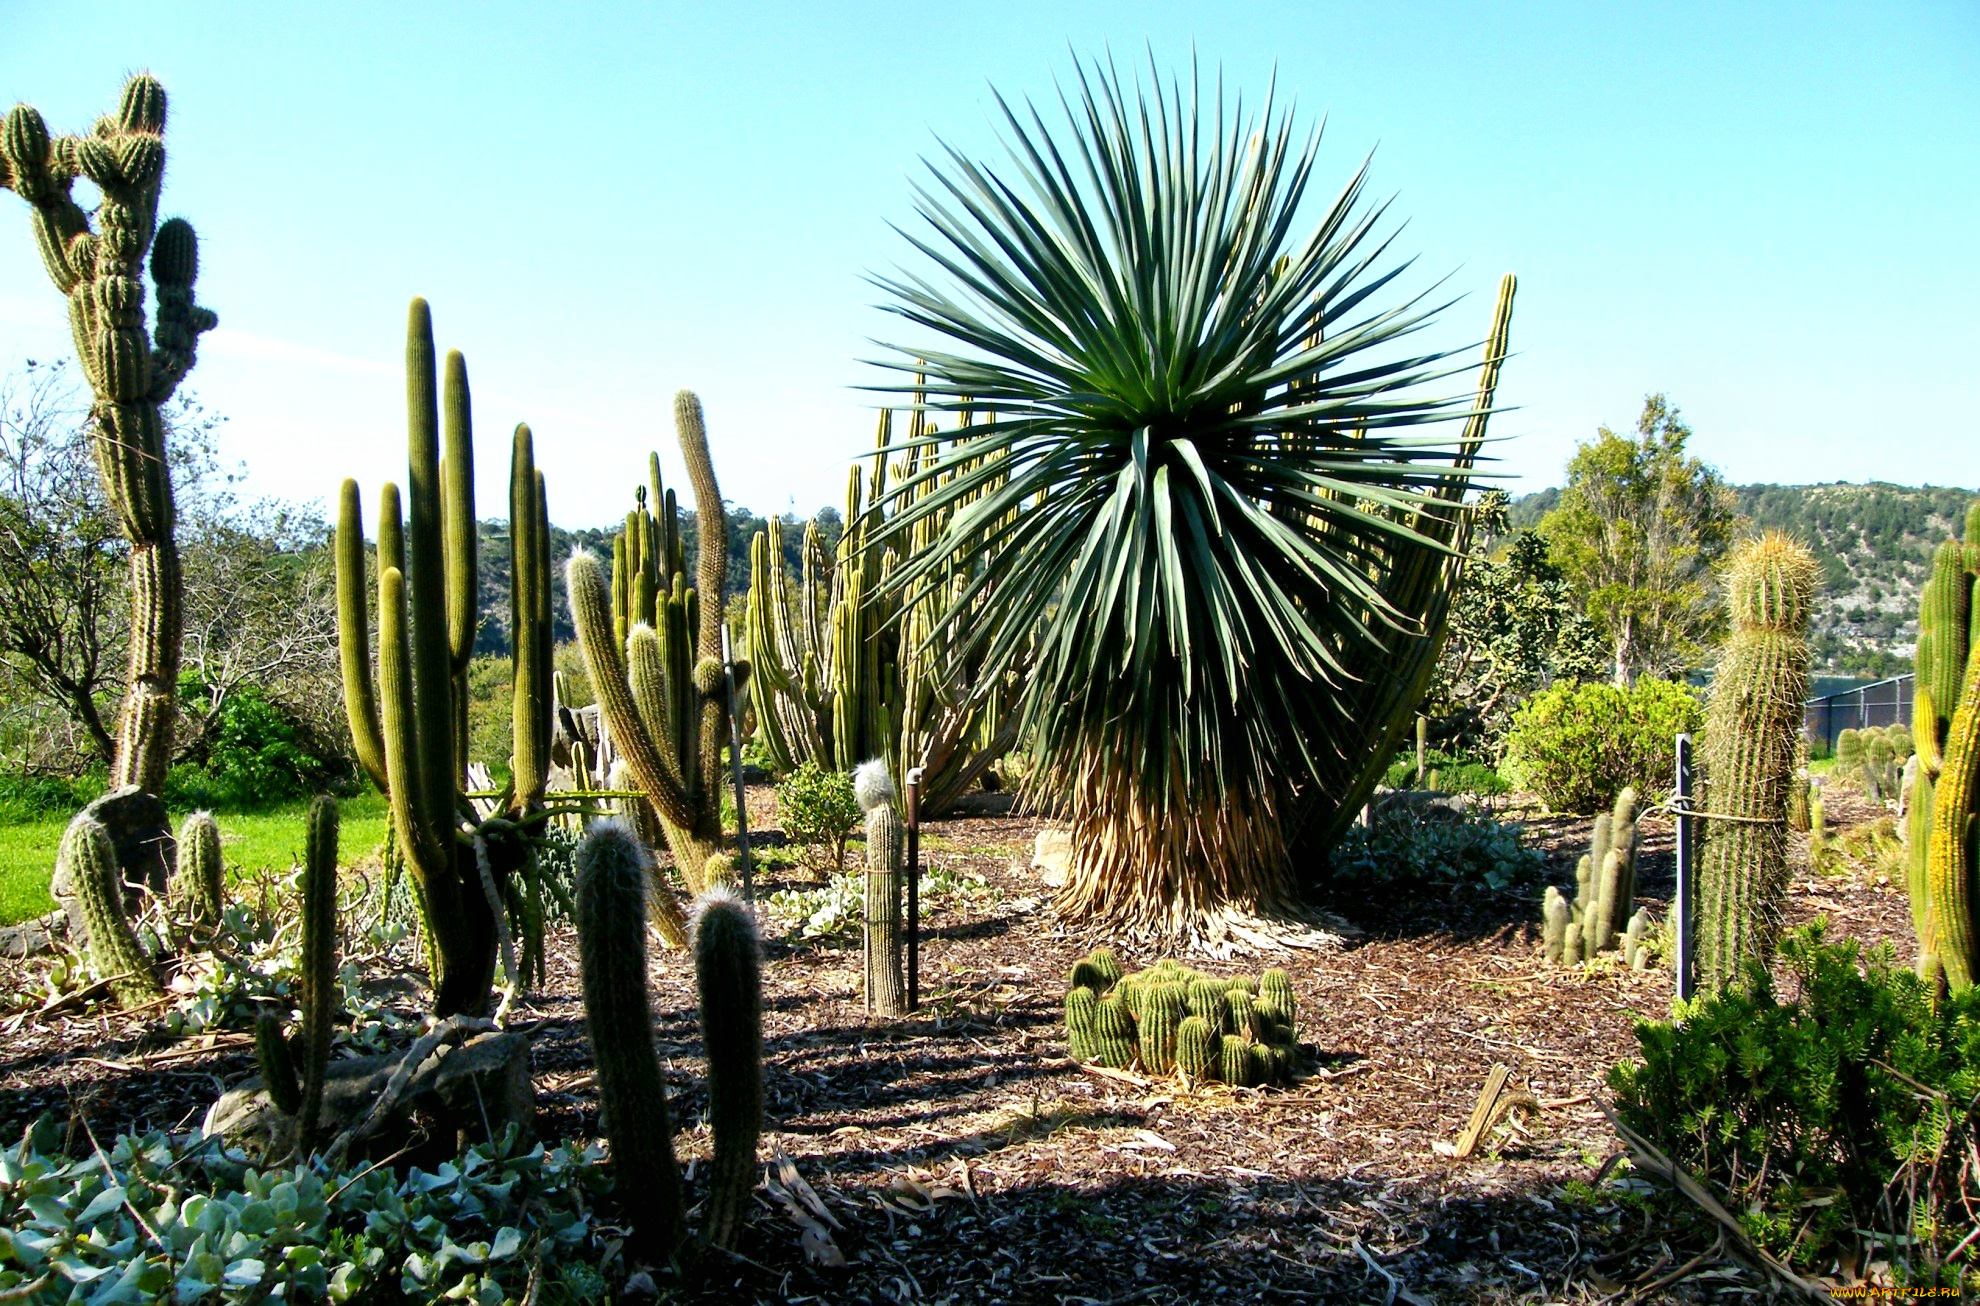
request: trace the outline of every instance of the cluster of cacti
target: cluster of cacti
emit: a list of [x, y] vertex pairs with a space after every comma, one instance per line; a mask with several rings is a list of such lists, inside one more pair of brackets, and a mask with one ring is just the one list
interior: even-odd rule
[[905, 858], [903, 822], [896, 807], [897, 789], [885, 762], [876, 758], [861, 765], [854, 773], [854, 791], [864, 815], [867, 866], [864, 902], [864, 953], [866, 1006], [869, 1011], [882, 1016], [906, 1015], [907, 1001], [903, 985], [901, 924]]
[[1980, 815], [1980, 675], [1980, 657], [1972, 657], [1980, 609], [1980, 501], [1968, 508], [1963, 541], [1950, 539], [1940, 544], [1921, 600], [1912, 728], [1917, 760], [1908, 806], [1909, 888], [1920, 952], [1919, 971], [1929, 977], [1941, 971], [1952, 989], [1965, 989], [1980, 971], [1973, 900], [1974, 830]]
[[[985, 775], [1016, 743], [1013, 685], [977, 674], [981, 652], [965, 656], [942, 626], [942, 616], [953, 604], [974, 602], [967, 575], [958, 571], [931, 583], [904, 604], [878, 584], [906, 558], [933, 547], [957, 509], [927, 513], [899, 534], [887, 531], [889, 522], [915, 509], [920, 493], [890, 494], [889, 481], [908, 486], [941, 455], [935, 429], [918, 409], [911, 414], [905, 457], [891, 463], [893, 412], [883, 409], [872, 467], [850, 473], [844, 531], [831, 557], [814, 521], [806, 527], [797, 577], [785, 565], [783, 523], [774, 519], [753, 540], [744, 639], [755, 674], [756, 727], [775, 770], [786, 774], [807, 761], [842, 772], [873, 756], [883, 759], [897, 773], [920, 766], [922, 810], [940, 813]], [[992, 477], [977, 498], [994, 493], [999, 481]]]
[[69, 824], [58, 852], [58, 877], [65, 875], [75, 891], [86, 929], [86, 944], [91, 970], [98, 980], [110, 980], [113, 993], [122, 1005], [133, 1006], [159, 998], [163, 992], [152, 960], [145, 951], [126, 910], [124, 879], [108, 829], [91, 816], [83, 813]]
[[1738, 546], [1727, 565], [1726, 589], [1731, 627], [1714, 674], [1705, 734], [1705, 828], [1697, 925], [1701, 983], [1715, 989], [1740, 980], [1749, 961], [1765, 964], [1772, 956], [1787, 886], [1787, 818], [1809, 684], [1808, 624], [1820, 572], [1809, 549], [1783, 534], [1771, 532]]
[[292, 1043], [278, 1014], [265, 1010], [256, 1018], [255, 1045], [258, 1068], [271, 1103], [296, 1123], [295, 1144], [302, 1151], [312, 1146], [319, 1123], [330, 1056], [333, 1023], [338, 1009], [337, 966], [337, 864], [339, 813], [335, 800], [319, 795], [308, 810], [301, 892], [302, 946], [300, 981], [301, 1029]]
[[1831, 773], [1836, 779], [1854, 784], [1873, 800], [1896, 800], [1901, 795], [1908, 762], [1915, 754], [1913, 732], [1902, 723], [1883, 727], [1847, 728], [1838, 734], [1835, 751], [1835, 765]]
[[[44, 267], [67, 301], [75, 348], [95, 400], [90, 411], [96, 460], [105, 497], [129, 544], [131, 626], [126, 679], [110, 784], [160, 792], [171, 760], [182, 635], [182, 571], [174, 536], [175, 509], [162, 408], [195, 361], [198, 336], [218, 324], [214, 313], [193, 303], [198, 257], [196, 234], [184, 219], [156, 220], [165, 166], [166, 92], [152, 75], [140, 73], [126, 83], [117, 113], [99, 119], [89, 134], [52, 137], [36, 109], [16, 104], [0, 129], [0, 183], [29, 203]], [[146, 332], [143, 275], [147, 252], [157, 297], [154, 328]], [[100, 198], [92, 214], [76, 203], [71, 190], [79, 178], [93, 184]]]
[[345, 708], [358, 761], [391, 802], [393, 832], [419, 901], [438, 1015], [479, 1014], [488, 1007], [505, 912], [524, 940], [520, 968], [541, 967], [542, 898], [534, 857], [522, 832], [542, 811], [552, 720], [549, 531], [545, 488], [526, 425], [514, 432], [511, 467], [513, 714], [512, 784], [498, 817], [472, 822], [467, 804], [467, 674], [478, 629], [478, 554], [470, 400], [465, 361], [457, 350], [446, 357], [444, 392], [437, 383], [431, 317], [425, 300], [414, 299], [409, 315], [406, 365], [409, 449], [408, 515], [402, 520], [398, 487], [382, 487], [378, 528], [378, 672], [374, 682], [367, 612], [367, 579], [360, 490], [354, 479], [343, 483], [335, 552]]
[[[573, 553], [567, 565], [567, 585], [574, 621], [610, 745], [653, 811], [681, 876], [693, 894], [727, 878], [728, 862], [723, 853], [721, 754], [728, 737], [728, 706], [723, 666], [722, 607], [728, 548], [727, 519], [712, 465], [700, 401], [686, 390], [676, 395], [673, 415], [696, 500], [698, 531], [695, 588], [688, 588], [677, 564], [681, 534], [671, 495], [659, 484], [657, 458], [651, 459], [654, 497], [664, 508], [654, 519], [644, 494], [615, 542], [613, 575], [609, 581], [599, 560], [586, 552]], [[665, 938], [678, 946], [686, 940], [686, 923], [670, 894], [653, 895], [654, 917]], [[746, 662], [735, 667], [739, 682], [749, 675]]]
[[1283, 1084], [1292, 1078], [1297, 1054], [1297, 1003], [1286, 971], [1268, 968], [1258, 980], [1216, 978], [1167, 959], [1144, 971], [1124, 975], [1113, 950], [1102, 947], [1073, 965], [1064, 1007], [1069, 1048], [1073, 1058], [1123, 1070], [1137, 1064], [1151, 1076], [1181, 1072], [1195, 1080], [1217, 1080], [1236, 1086]]
[[1640, 831], [1637, 824], [1637, 793], [1628, 786], [1617, 796], [1612, 812], [1599, 814], [1594, 823], [1590, 851], [1580, 858], [1576, 867], [1577, 893], [1571, 903], [1557, 886], [1548, 885], [1543, 898], [1543, 955], [1549, 963], [1577, 965], [1612, 947], [1621, 947], [1625, 963], [1640, 969], [1648, 966], [1649, 953], [1640, 946], [1650, 923], [1647, 910], [1633, 910]]
[[[616, 1194], [635, 1234], [642, 1259], [658, 1264], [674, 1258], [684, 1242], [683, 1182], [672, 1148], [673, 1129], [653, 1031], [647, 987], [646, 921], [651, 865], [647, 849], [623, 822], [605, 819], [594, 824], [577, 851], [577, 926], [588, 1036], [593, 1048], [606, 1135], [610, 1139]], [[705, 898], [696, 915], [693, 940], [713, 1142], [705, 1236], [715, 1246], [731, 1247], [753, 1188], [763, 1099], [759, 944], [752, 916], [734, 897], [720, 893]]]

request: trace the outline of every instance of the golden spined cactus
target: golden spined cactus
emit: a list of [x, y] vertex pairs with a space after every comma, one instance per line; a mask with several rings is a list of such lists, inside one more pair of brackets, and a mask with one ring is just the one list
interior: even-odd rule
[[[195, 231], [182, 219], [156, 221], [165, 166], [166, 92], [148, 72], [130, 78], [117, 111], [99, 120], [88, 134], [51, 136], [39, 112], [24, 103], [14, 106], [0, 129], [0, 183], [32, 206], [34, 230], [46, 272], [67, 301], [74, 344], [94, 398], [90, 416], [97, 464], [106, 499], [131, 547], [129, 559], [131, 624], [126, 681], [110, 784], [160, 792], [171, 760], [183, 618], [181, 566], [174, 537], [175, 507], [161, 409], [195, 362], [198, 337], [218, 324], [215, 314], [193, 302], [198, 258]], [[71, 191], [79, 178], [94, 185], [101, 199], [92, 213], [77, 204]], [[152, 328], [146, 330], [144, 274], [147, 253], [157, 301]]]
[[1749, 962], [1767, 963], [1772, 954], [1787, 886], [1787, 814], [1808, 687], [1807, 627], [1820, 572], [1809, 549], [1786, 535], [1771, 532], [1736, 548], [1727, 571], [1727, 600], [1732, 626], [1715, 672], [1705, 734], [1705, 805], [1715, 818], [1706, 821], [1698, 931], [1702, 983], [1714, 988], [1738, 981]]
[[[1911, 737], [1916, 756], [1906, 808], [1908, 857], [1907, 882], [1918, 945], [1918, 973], [1935, 982], [1942, 966], [1941, 919], [1955, 922], [1955, 938], [1971, 938], [1970, 910], [1948, 903], [1943, 912], [1933, 897], [1940, 887], [1963, 900], [1968, 892], [1945, 858], [1963, 861], [1968, 856], [1949, 835], [1943, 842], [1936, 834], [1941, 782], [1950, 764], [1948, 749], [1959, 711], [1972, 700], [1966, 687], [1973, 642], [1974, 592], [1980, 580], [1980, 500], [1967, 512], [1965, 540], [1949, 539], [1940, 544], [1921, 596]], [[1974, 965], [1969, 944], [1951, 964], [1971, 976]], [[1969, 806], [1948, 813], [1948, 823], [1971, 819]], [[1963, 802], [1972, 803], [1970, 782]]]

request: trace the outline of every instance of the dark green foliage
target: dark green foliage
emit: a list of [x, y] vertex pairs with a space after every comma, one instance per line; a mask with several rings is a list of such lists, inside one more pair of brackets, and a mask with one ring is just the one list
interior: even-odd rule
[[1533, 697], [1515, 712], [1502, 773], [1516, 785], [1535, 793], [1553, 811], [1588, 814], [1599, 810], [1619, 791], [1632, 784], [1645, 794], [1667, 793], [1673, 780], [1675, 734], [1701, 731], [1705, 715], [1699, 697], [1683, 685], [1645, 677], [1627, 689], [1604, 683], [1553, 687]]
[[1351, 827], [1333, 850], [1323, 874], [1337, 895], [1362, 896], [1381, 885], [1410, 886], [1442, 891], [1462, 887], [1498, 891], [1533, 880], [1545, 866], [1544, 855], [1522, 843], [1520, 826], [1472, 813], [1446, 820], [1424, 820], [1403, 809], [1383, 810], [1371, 827]]
[[708, 1098], [713, 1147], [704, 1235], [715, 1247], [732, 1248], [756, 1180], [756, 1154], [763, 1114], [762, 1016], [760, 943], [750, 911], [731, 896], [709, 896], [695, 921], [694, 948], [703, 1042], [708, 1064]]
[[244, 684], [230, 690], [216, 708], [211, 705], [208, 687], [189, 677], [180, 685], [180, 700], [185, 713], [211, 718], [194, 761], [201, 764], [209, 785], [207, 801], [231, 810], [252, 810], [294, 801], [349, 778], [337, 760], [320, 755], [311, 748], [293, 717], [256, 685]]
[[[1509, 792], [1510, 786], [1491, 765], [1434, 748], [1426, 750], [1422, 788], [1445, 793], [1462, 793], [1491, 796]], [[1395, 757], [1384, 774], [1383, 783], [1389, 789], [1417, 788], [1417, 759], [1413, 750], [1405, 750]]]
[[[1766, 969], [1750, 964], [1746, 982], [1701, 998], [1677, 1025], [1645, 1021], [1636, 1029], [1644, 1060], [1619, 1065], [1609, 1073], [1622, 1119], [1708, 1184], [1759, 1245], [1796, 1266], [1819, 1267], [1856, 1240], [1853, 1230], [1875, 1230], [1887, 1254], [1920, 1282], [1933, 1279], [1932, 1263], [1970, 1228], [1956, 1204], [1980, 1202], [1975, 1175], [1960, 1164], [1974, 1139], [1973, 1103], [1980, 1094], [1980, 997], [1970, 990], [1934, 1006], [1928, 985], [1896, 965], [1888, 947], [1861, 958], [1855, 941], [1827, 944], [1819, 925], [1786, 934], [1778, 950], [1795, 996], [1783, 1001]], [[1919, 1236], [1916, 1247], [1888, 1240]], [[1939, 1282], [1957, 1283], [1948, 1269]]]
[[822, 769], [813, 762], [804, 762], [776, 786], [779, 825], [787, 838], [800, 845], [801, 854], [809, 865], [837, 874], [843, 872], [845, 844], [853, 831], [859, 828], [862, 816], [850, 773]]
[[[1452, 600], [1449, 628], [1422, 711], [1433, 720], [1432, 736], [1450, 746], [1497, 756], [1516, 706], [1542, 687], [1604, 678], [1608, 667], [1602, 634], [1549, 556], [1546, 541], [1534, 530], [1507, 531], [1503, 491], [1491, 490], [1479, 502], [1475, 542]], [[1468, 787], [1451, 779], [1455, 769], [1448, 758], [1433, 763], [1447, 778], [1428, 787], [1460, 792]], [[1462, 775], [1474, 785], [1496, 776], [1481, 766]], [[1406, 756], [1392, 766], [1387, 783], [1398, 788], [1397, 768], [1415, 761]]]

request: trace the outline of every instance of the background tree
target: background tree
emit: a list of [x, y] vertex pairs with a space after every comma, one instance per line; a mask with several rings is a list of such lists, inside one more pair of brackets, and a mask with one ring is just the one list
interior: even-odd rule
[[1614, 682], [1624, 685], [1639, 674], [1674, 675], [1688, 669], [1723, 625], [1723, 615], [1714, 598], [1713, 567], [1734, 541], [1738, 520], [1736, 497], [1717, 472], [1685, 452], [1691, 430], [1662, 393], [1646, 397], [1633, 441], [1602, 426], [1594, 439], [1577, 447], [1558, 505], [1541, 521], [1539, 529], [1557, 566], [1581, 595], [1608, 638]]
[[1474, 528], [1478, 541], [1466, 562], [1450, 613], [1448, 632], [1424, 708], [1440, 745], [1495, 755], [1501, 750], [1513, 708], [1533, 694], [1557, 682], [1578, 683], [1604, 675], [1606, 647], [1600, 629], [1584, 612], [1576, 594], [1550, 558], [1546, 541], [1532, 530], [1507, 531], [1506, 495], [1495, 489], [1479, 501]]

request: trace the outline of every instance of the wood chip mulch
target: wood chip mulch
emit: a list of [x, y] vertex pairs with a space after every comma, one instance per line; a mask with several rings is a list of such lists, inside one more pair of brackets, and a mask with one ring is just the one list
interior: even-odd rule
[[[1544, 967], [1537, 954], [1539, 885], [1499, 893], [1389, 890], [1326, 904], [1362, 931], [1339, 949], [1200, 966], [1235, 973], [1284, 964], [1293, 974], [1310, 1074], [1290, 1090], [1202, 1089], [1077, 1066], [1065, 1057], [1059, 1010], [1068, 966], [1102, 938], [1059, 922], [1028, 860], [1037, 820], [993, 813], [928, 824], [923, 863], [980, 875], [997, 894], [934, 900], [925, 922], [921, 1012], [889, 1023], [863, 1013], [858, 946], [772, 943], [766, 968], [766, 1165], [785, 1155], [840, 1227], [831, 1233], [844, 1267], [810, 1264], [796, 1224], [766, 1188], [735, 1256], [702, 1264], [680, 1300], [860, 1303], [1557, 1302], [1767, 1299], [1772, 1285], [1704, 1247], [1686, 1213], [1598, 1182], [1620, 1147], [1598, 1108], [1609, 1066], [1634, 1053], [1633, 1022], [1667, 1014], [1673, 992], [1666, 972]], [[192, 1127], [221, 1088], [253, 1073], [242, 1035], [167, 1044], [137, 1019], [98, 1011], [0, 1024], [0, 1136], [13, 1137], [40, 1111], [87, 1119], [99, 1138], [120, 1129]], [[594, 1135], [598, 1106], [578, 991], [574, 938], [552, 933], [550, 983], [518, 1004], [512, 1023], [533, 1024], [539, 1134], [551, 1139]], [[708, 1155], [694, 991], [685, 957], [662, 952], [651, 967], [682, 1158]], [[1790, 920], [1828, 916], [1832, 934], [1910, 947], [1904, 885], [1857, 872], [1814, 878], [1800, 853]], [[1495, 1062], [1543, 1105], [1530, 1129], [1494, 1137], [1465, 1161], [1449, 1155]], [[1590, 823], [1513, 810], [1549, 855], [1551, 880], [1568, 885]], [[1647, 816], [1639, 898], [1661, 915], [1671, 891], [1671, 826]], [[1838, 794], [1829, 802], [1832, 831], [1879, 814]], [[34, 960], [0, 962], [0, 982], [13, 987]], [[1122, 948], [1130, 967], [1156, 961], [1154, 952]], [[768, 825], [768, 793], [751, 796], [757, 822]], [[802, 885], [800, 873], [779, 871], [767, 888]]]

